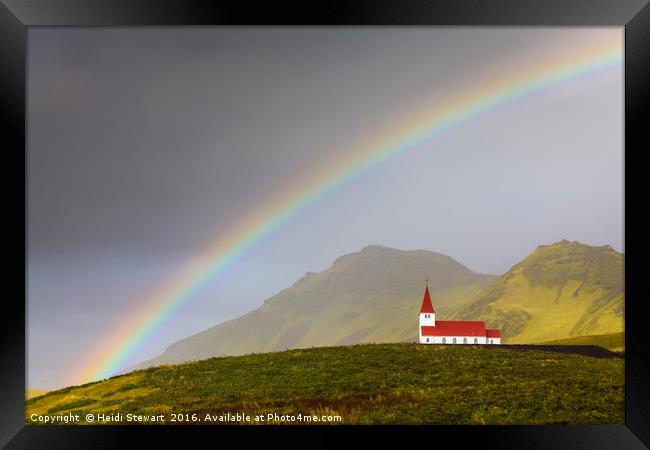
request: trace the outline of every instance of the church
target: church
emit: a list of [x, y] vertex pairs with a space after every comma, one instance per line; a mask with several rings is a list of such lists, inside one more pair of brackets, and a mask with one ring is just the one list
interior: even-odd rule
[[486, 329], [485, 321], [444, 321], [440, 320], [436, 321], [435, 314], [427, 284], [419, 316], [419, 342], [423, 344], [501, 344], [500, 329]]

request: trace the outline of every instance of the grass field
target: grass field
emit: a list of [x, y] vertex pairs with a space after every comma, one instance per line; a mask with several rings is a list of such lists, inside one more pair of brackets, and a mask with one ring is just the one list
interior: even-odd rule
[[242, 412], [252, 416], [266, 414], [340, 415], [344, 424], [406, 423], [449, 424], [622, 424], [624, 420], [624, 360], [616, 357], [596, 357], [530, 348], [514, 348], [506, 346], [430, 346], [403, 343], [399, 344], [371, 344], [342, 347], [326, 347], [211, 359], [179, 365], [158, 367], [130, 373], [102, 381], [55, 391], [26, 401], [26, 423], [31, 423], [31, 414], [50, 415], [78, 413], [82, 419], [87, 413], [164, 414], [168, 424], [171, 413], [196, 414], [202, 424], [205, 415]]

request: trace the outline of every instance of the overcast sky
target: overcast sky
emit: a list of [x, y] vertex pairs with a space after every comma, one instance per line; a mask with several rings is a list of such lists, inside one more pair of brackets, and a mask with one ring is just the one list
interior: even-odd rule
[[[610, 35], [622, 39], [622, 29], [520, 28], [296, 28], [94, 29], [30, 28], [28, 44], [28, 385], [48, 389], [63, 386], [70, 368], [84, 363], [88, 354], [164, 280], [168, 280], [221, 231], [267, 200], [268, 193], [347, 150], [349, 143], [376, 132], [382, 123], [404, 122], [410, 106], [425, 97], [462, 93], [470, 83], [573, 46], [578, 50]], [[224, 275], [213, 280], [149, 339], [129, 361], [130, 365], [156, 355], [174, 341], [251, 310], [310, 271], [323, 271], [338, 257], [373, 243], [403, 249], [428, 249], [449, 255], [476, 272], [501, 274], [540, 245], [566, 239], [623, 249], [622, 67], [554, 87], [470, 121], [373, 169], [310, 207], [243, 256]]]

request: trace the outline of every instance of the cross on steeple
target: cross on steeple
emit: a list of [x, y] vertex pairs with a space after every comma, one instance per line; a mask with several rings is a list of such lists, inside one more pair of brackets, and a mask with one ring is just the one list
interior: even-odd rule
[[425, 282], [427, 287], [428, 287], [428, 283], [429, 279], [427, 278], [426, 277]]

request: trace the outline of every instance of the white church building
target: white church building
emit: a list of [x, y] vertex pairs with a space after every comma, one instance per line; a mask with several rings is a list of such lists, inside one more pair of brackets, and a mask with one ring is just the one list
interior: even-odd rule
[[421, 309], [419, 316], [419, 342], [423, 344], [500, 344], [501, 340], [500, 329], [486, 329], [485, 321], [448, 321], [436, 320], [434, 310], [427, 285], [425, 291]]

